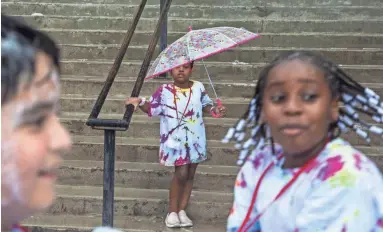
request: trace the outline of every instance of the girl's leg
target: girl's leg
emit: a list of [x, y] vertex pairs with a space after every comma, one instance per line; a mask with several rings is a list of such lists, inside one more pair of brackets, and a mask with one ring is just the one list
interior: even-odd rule
[[171, 182], [170, 190], [169, 195], [169, 206], [168, 211], [169, 213], [174, 212], [178, 213], [179, 204], [180, 200], [179, 200], [185, 187], [185, 185], [188, 179], [188, 174], [189, 168], [188, 170], [188, 165], [183, 165], [185, 166], [176, 166], [173, 178]]
[[187, 207], [190, 197], [192, 191], [195, 173], [198, 165], [197, 163], [193, 163], [188, 165], [188, 172], [187, 181], [183, 190], [183, 191], [180, 196], [179, 202], [179, 206], [178, 211], [185, 210], [186, 206]]

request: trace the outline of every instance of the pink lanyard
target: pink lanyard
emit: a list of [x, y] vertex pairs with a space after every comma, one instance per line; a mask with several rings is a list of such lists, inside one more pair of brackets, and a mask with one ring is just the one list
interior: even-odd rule
[[[275, 166], [275, 162], [270, 163], [261, 175], [254, 192], [252, 198], [250, 206], [248, 210], [245, 218], [241, 225], [240, 230], [239, 228], [238, 232], [245, 232], [249, 230], [253, 225], [256, 221], [257, 222], [270, 206], [282, 196], [288, 189], [298, 178], [302, 173], [312, 166], [313, 162], [315, 161], [317, 157], [323, 150], [326, 147], [327, 143], [326, 144], [322, 149], [314, 158], [310, 160], [295, 173], [293, 177], [280, 191], [274, 199], [274, 200], [267, 205], [268, 206], [256, 216], [246, 228], [245, 227], [248, 222], [249, 222], [252, 210], [253, 210], [257, 197], [259, 190], [261, 184], [268, 171], [274, 166]], [[278, 162], [283, 156], [283, 154], [277, 157]]]
[[[192, 91], [191, 87], [189, 87], [190, 91], [189, 97], [185, 108], [181, 118], [179, 121], [179, 123], [180, 125], [183, 118], [185, 115], [187, 109], [189, 105], [191, 99]], [[176, 89], [174, 83], [173, 85], [173, 93], [175, 108], [176, 113], [177, 117], [177, 121], [179, 119], [178, 112], [177, 104], [176, 99]]]

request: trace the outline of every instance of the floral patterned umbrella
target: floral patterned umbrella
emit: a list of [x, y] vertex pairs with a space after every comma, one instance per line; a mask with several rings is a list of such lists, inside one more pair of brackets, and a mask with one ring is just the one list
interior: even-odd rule
[[260, 36], [259, 35], [242, 28], [226, 27], [217, 27], [213, 28], [196, 30], [192, 30], [189, 27], [189, 32], [170, 45], [163, 51], [160, 54], [154, 62], [149, 70], [145, 79], [149, 79], [172, 70], [172, 69], [185, 64], [211, 56], [247, 42]]

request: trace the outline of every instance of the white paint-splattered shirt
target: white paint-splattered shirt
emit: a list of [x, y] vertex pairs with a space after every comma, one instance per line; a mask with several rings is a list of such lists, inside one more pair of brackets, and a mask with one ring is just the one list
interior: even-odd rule
[[181, 166], [186, 164], [202, 162], [207, 159], [206, 142], [205, 126], [203, 118], [203, 107], [214, 104], [208, 95], [202, 83], [197, 81], [193, 81], [193, 85], [189, 88], [185, 89], [178, 88], [172, 84], [164, 84], [153, 94], [150, 100], [150, 105], [149, 116], [160, 116], [160, 163], [166, 166]]
[[[314, 161], [298, 178], [283, 195], [268, 208], [260, 219], [252, 225], [250, 231], [275, 232], [302, 232], [315, 231], [338, 232], [372, 232], [383, 231], [383, 182], [382, 175], [373, 162], [342, 139], [338, 138], [328, 143], [325, 148]], [[260, 187], [250, 218], [246, 226], [250, 225], [255, 217], [267, 206], [290, 180], [299, 169], [282, 169], [283, 159], [279, 161], [271, 153], [270, 147], [254, 151], [239, 172], [235, 185], [234, 203], [228, 219], [227, 231], [238, 231], [247, 214], [254, 191], [260, 177], [266, 168], [272, 161], [276, 163], [265, 176]], [[279, 146], [276, 150], [277, 155], [282, 155], [282, 150]]]

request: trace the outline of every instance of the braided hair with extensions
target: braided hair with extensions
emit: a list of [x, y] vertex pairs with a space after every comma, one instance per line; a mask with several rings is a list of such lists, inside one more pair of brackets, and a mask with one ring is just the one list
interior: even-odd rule
[[222, 142], [227, 143], [230, 141], [236, 141], [235, 147], [241, 150], [237, 164], [242, 165], [252, 150], [261, 148], [267, 144], [271, 144], [272, 152], [274, 153], [274, 144], [270, 130], [266, 124], [262, 122], [261, 116], [263, 97], [266, 81], [270, 71], [278, 65], [284, 62], [295, 60], [306, 62], [316, 67], [323, 72], [325, 77], [328, 82], [332, 98], [336, 97], [343, 106], [339, 108], [339, 116], [338, 120], [330, 124], [329, 131], [329, 135], [332, 140], [341, 134], [350, 130], [354, 132], [365, 140], [370, 144], [370, 133], [378, 135], [383, 135], [383, 129], [374, 125], [371, 125], [360, 118], [359, 113], [368, 115], [377, 123], [383, 123], [383, 104], [380, 98], [375, 92], [368, 88], [363, 87], [344, 72], [339, 66], [316, 53], [308, 51], [289, 51], [279, 56], [264, 68], [261, 72], [255, 89], [255, 93], [251, 101], [247, 111], [237, 123], [232, 127], [228, 131]]

